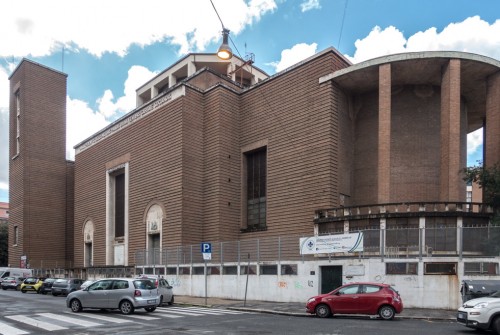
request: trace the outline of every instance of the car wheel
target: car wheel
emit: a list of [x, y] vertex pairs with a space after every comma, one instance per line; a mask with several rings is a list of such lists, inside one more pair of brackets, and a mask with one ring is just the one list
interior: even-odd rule
[[168, 303], [168, 305], [173, 305], [174, 303], [174, 296], [172, 295], [171, 299]]
[[152, 312], [156, 310], [156, 307], [147, 307], [144, 309], [148, 312]]
[[80, 301], [77, 299], [72, 299], [70, 303], [70, 305], [72, 312], [77, 313], [81, 311], [82, 310], [82, 306]]
[[119, 304], [119, 308], [122, 314], [127, 315], [131, 314], [134, 312], [134, 308], [133, 304], [129, 301], [128, 300], [124, 300]]
[[22, 294], [23, 293], [26, 293], [26, 290], [25, 289], [21, 289]]
[[492, 328], [496, 334], [500, 335], [500, 316], [498, 316], [492, 321], [491, 326]]
[[161, 295], [160, 298], [159, 306], [162, 306], [163, 302], [163, 295]]
[[388, 305], [381, 306], [378, 313], [381, 318], [385, 320], [391, 320], [393, 319], [395, 315], [395, 311], [394, 308]]
[[7, 290], [7, 287], [2, 287], [3, 290]]
[[52, 294], [53, 296], [57, 296], [59, 295], [53, 292]]
[[42, 294], [45, 295], [48, 293], [45, 291], [41, 291]]
[[326, 318], [330, 316], [331, 315], [331, 311], [329, 307], [325, 304], [321, 304], [317, 306], [316, 305], [315, 311], [316, 315], [321, 318]]

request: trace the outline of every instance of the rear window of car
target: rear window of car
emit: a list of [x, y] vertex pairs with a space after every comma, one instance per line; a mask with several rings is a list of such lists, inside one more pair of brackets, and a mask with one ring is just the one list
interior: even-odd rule
[[24, 283], [29, 284], [35, 283], [39, 280], [38, 279], [34, 278], [27, 278], [24, 282]]
[[68, 280], [66, 279], [58, 279], [53, 283], [68, 283]]
[[134, 280], [134, 287], [137, 289], [147, 289], [149, 290], [154, 289], [156, 288], [154, 284], [149, 280]]
[[13, 277], [8, 277], [4, 278], [4, 281], [15, 280], [15, 278]]

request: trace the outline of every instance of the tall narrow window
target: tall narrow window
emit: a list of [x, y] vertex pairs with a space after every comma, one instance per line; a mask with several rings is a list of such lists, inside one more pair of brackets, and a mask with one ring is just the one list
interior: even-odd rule
[[252, 152], [246, 153], [247, 171], [247, 228], [252, 229], [266, 228], [266, 186], [267, 172], [266, 174], [267, 166], [267, 151], [265, 147]]
[[92, 252], [92, 243], [85, 243], [85, 251], [84, 249], [85, 260], [84, 262], [86, 267], [90, 267], [93, 266], [93, 262], [92, 261], [93, 257]]
[[20, 150], [20, 116], [21, 112], [20, 103], [20, 94], [19, 90], [15, 93], [16, 111], [16, 154], [19, 154]]
[[18, 226], [14, 226], [14, 238], [13, 245], [15, 245], [15, 247], [18, 243]]
[[124, 226], [125, 228], [125, 175], [126, 174], [122, 173], [115, 176], [115, 237], [123, 237], [125, 231]]

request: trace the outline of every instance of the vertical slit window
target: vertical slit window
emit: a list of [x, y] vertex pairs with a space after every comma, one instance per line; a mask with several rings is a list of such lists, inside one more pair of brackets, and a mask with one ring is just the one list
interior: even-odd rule
[[15, 94], [16, 110], [16, 154], [19, 154], [20, 150], [20, 116], [21, 112], [20, 103], [20, 93], [18, 90]]
[[267, 152], [265, 148], [252, 152], [246, 154], [247, 168], [247, 228], [262, 228], [266, 227], [266, 197], [267, 175]]
[[125, 215], [125, 174], [124, 173], [116, 175], [115, 180], [115, 237], [124, 237]]

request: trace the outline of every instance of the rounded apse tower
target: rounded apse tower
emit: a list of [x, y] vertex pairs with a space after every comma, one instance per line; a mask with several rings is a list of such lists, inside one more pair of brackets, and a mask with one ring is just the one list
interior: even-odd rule
[[500, 62], [487, 57], [461, 52], [419, 52], [385, 56], [351, 66], [320, 79], [320, 83], [330, 80], [343, 92], [344, 103], [352, 120], [352, 129], [346, 142], [352, 143], [350, 156], [351, 176], [351, 196], [347, 205], [359, 205], [404, 202], [442, 202], [466, 200], [466, 189], [461, 170], [466, 167], [467, 134], [483, 126], [484, 150], [484, 166], [490, 166], [500, 161]]

